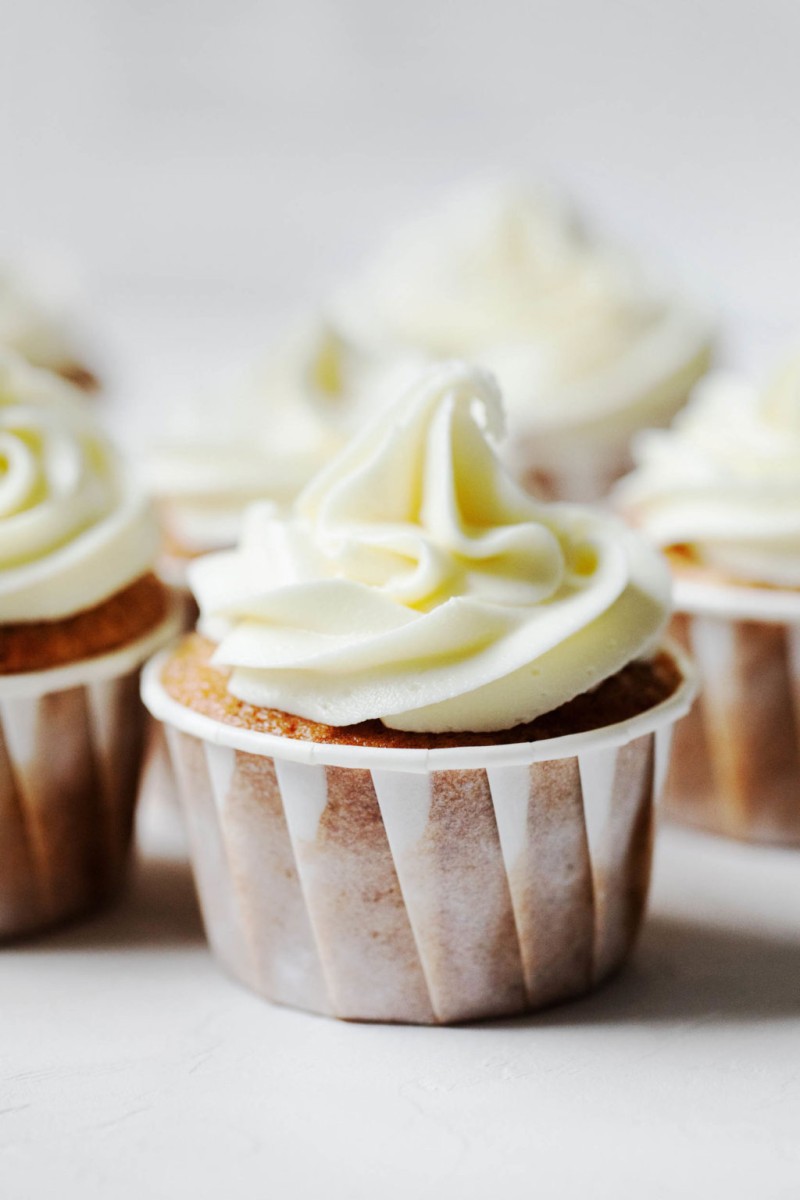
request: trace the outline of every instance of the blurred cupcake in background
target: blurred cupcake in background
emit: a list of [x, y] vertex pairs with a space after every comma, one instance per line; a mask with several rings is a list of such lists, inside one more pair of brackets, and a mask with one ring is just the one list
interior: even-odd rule
[[669, 613], [669, 574], [656, 550], [607, 512], [539, 502], [512, 482], [495, 455], [504, 420], [496, 381], [483, 369], [452, 362], [427, 370], [387, 413], [379, 410], [304, 490], [287, 513], [260, 503], [247, 509], [238, 548], [198, 559], [188, 572], [201, 609], [200, 631], [152, 660], [142, 682], [150, 712], [166, 723], [180, 786], [205, 924], [213, 947], [232, 973], [274, 1001], [350, 1019], [442, 1023], [527, 1011], [584, 993], [617, 969], [631, 948], [643, 914], [650, 870], [653, 795], [666, 768], [670, 727], [691, 702], [692, 685], [684, 659], [661, 641]]
[[344, 328], [369, 345], [412, 348], [433, 357], [465, 356], [490, 368], [498, 377], [507, 403], [509, 432], [507, 459], [514, 472], [529, 489], [554, 499], [595, 500], [630, 466], [629, 442], [636, 429], [667, 424], [710, 363], [712, 330], [708, 314], [648, 275], [637, 260], [589, 230], [571, 208], [545, 192], [510, 185], [470, 192], [394, 235], [361, 277], [343, 291], [335, 308]]
[[85, 354], [74, 318], [60, 288], [47, 278], [47, 272], [26, 271], [0, 259], [0, 347], [20, 355], [33, 366], [48, 370], [62, 377], [85, 393], [93, 393], [99, 389], [99, 381]]
[[152, 573], [159, 532], [148, 501], [134, 485], [75, 388], [18, 358], [0, 354], [0, 938], [31, 932], [90, 910], [114, 893], [124, 877], [138, 779], [145, 714], [138, 697], [138, 671], [142, 661], [177, 630], [166, 589]]
[[410, 376], [414, 355], [375, 358], [322, 319], [296, 327], [266, 355], [263, 361], [230, 387], [178, 404], [167, 417], [168, 424], [151, 443], [144, 456], [143, 473], [160, 511], [166, 541], [161, 566], [165, 579], [182, 586], [187, 564], [196, 555], [235, 544], [243, 510], [254, 499], [271, 500], [281, 507], [292, 501], [314, 473], [339, 450], [347, 437], [369, 413]]
[[675, 578], [676, 632], [696, 657], [701, 679], [701, 699], [676, 733], [677, 746], [664, 797], [669, 814], [688, 823], [741, 838], [777, 842], [800, 842], [800, 358], [798, 354], [761, 389], [728, 374], [714, 374], [701, 384], [670, 430], [643, 433], [634, 445], [638, 469], [616, 489], [618, 507], [669, 555]]

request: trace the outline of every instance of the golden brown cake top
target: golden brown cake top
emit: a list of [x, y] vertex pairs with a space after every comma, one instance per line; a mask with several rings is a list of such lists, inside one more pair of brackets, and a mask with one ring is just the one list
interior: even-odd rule
[[0, 625], [0, 675], [4, 675], [50, 669], [115, 651], [145, 635], [165, 619], [169, 606], [169, 590], [152, 574], [148, 574], [101, 603], [73, 616], [52, 621], [25, 622]]
[[239, 728], [317, 743], [400, 749], [430, 749], [532, 742], [583, 732], [614, 725], [655, 707], [673, 695], [682, 682], [682, 673], [672, 656], [664, 650], [649, 661], [634, 661], [591, 691], [532, 721], [507, 730], [493, 732], [417, 733], [386, 728], [378, 719], [342, 727], [320, 724], [273, 709], [254, 706], [232, 696], [227, 687], [230, 672], [211, 663], [215, 643], [195, 633], [186, 637], [168, 658], [161, 675], [161, 683], [172, 699], [202, 715]]

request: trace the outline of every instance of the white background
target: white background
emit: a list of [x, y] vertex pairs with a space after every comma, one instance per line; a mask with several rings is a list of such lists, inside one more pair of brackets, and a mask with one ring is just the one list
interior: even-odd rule
[[[797, 321], [800, 252], [800, 6], [790, 0], [533, 2], [235, 0], [0, 0], [0, 256], [57, 248], [79, 265], [99, 343], [105, 333], [120, 397], [147, 412], [233, 360], [257, 353], [286, 318], [324, 293], [397, 220], [463, 180], [507, 171], [563, 183], [613, 229], [672, 264], [717, 298], [727, 319], [726, 355], [760, 367]], [[186, 867], [163, 828], [154, 827], [133, 891], [115, 912], [50, 939], [4, 951], [0, 960], [0, 1195], [11, 1198], [272, 1197], [581, 1197], [796, 1197], [800, 1191], [800, 859], [792, 853], [740, 847], [672, 833], [659, 848], [653, 914], [634, 966], [597, 997], [533, 1020], [451, 1031], [349, 1027], [265, 1006], [223, 978], [205, 951]]]
[[[798, 327], [800, 156], [800, 7], [792, 0], [456, 0], [406, 0], [398, 5], [372, 0], [0, 0], [0, 253], [54, 247], [71, 254], [130, 371], [142, 371], [143, 390], [188, 386], [217, 361], [254, 353], [289, 315], [315, 301], [371, 248], [390, 225], [466, 179], [507, 172], [553, 181], [569, 189], [605, 224], [685, 273], [718, 300], [729, 318], [733, 358], [751, 360], [751, 347]], [[151, 367], [156, 339], [164, 357]]]

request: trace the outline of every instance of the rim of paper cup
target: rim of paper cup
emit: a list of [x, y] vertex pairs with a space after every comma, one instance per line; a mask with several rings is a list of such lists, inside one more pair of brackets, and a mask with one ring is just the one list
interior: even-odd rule
[[792, 624], [800, 622], [800, 590], [755, 587], [741, 584], [718, 583], [706, 580], [696, 580], [678, 575], [674, 577], [673, 595], [675, 612], [693, 615], [725, 617], [734, 620], [750, 620], [771, 623], [787, 623]]
[[525, 765], [535, 762], [565, 758], [589, 751], [616, 748], [674, 722], [689, 711], [697, 690], [694, 669], [685, 653], [669, 639], [662, 645], [675, 660], [682, 674], [682, 680], [675, 692], [657, 705], [624, 721], [593, 730], [530, 742], [427, 749], [344, 745], [292, 738], [238, 727], [201, 714], [177, 701], [169, 695], [160, 680], [161, 671], [174, 646], [166, 647], [152, 658], [143, 671], [141, 687], [143, 701], [153, 716], [166, 724], [209, 743], [266, 757], [317, 765], [398, 770], [411, 772]]
[[121, 676], [139, 666], [180, 631], [183, 618], [180, 600], [170, 595], [167, 615], [159, 624], [135, 641], [108, 653], [42, 670], [0, 676], [0, 700], [49, 694]]

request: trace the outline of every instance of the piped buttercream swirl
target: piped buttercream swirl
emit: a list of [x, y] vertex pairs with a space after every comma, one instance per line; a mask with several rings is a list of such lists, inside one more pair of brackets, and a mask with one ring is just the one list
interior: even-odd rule
[[146, 498], [129, 482], [120, 461], [73, 388], [9, 355], [0, 356], [0, 623], [53, 620], [93, 607], [149, 570], [158, 547], [158, 529]]
[[386, 414], [380, 414], [308, 485], [288, 515], [262, 504], [248, 509], [238, 549], [197, 560], [190, 569], [190, 581], [201, 608], [200, 629], [218, 643], [215, 662], [232, 668], [229, 687], [237, 697], [335, 726], [378, 718], [392, 728], [427, 731], [501, 730], [526, 722], [587, 690], [654, 646], [668, 615], [669, 577], [658, 554], [607, 514], [564, 505], [544, 506], [522, 492], [501, 467], [493, 447], [504, 425], [500, 395], [492, 375], [458, 362], [431, 369]]
[[643, 432], [634, 445], [637, 469], [617, 488], [617, 505], [661, 547], [687, 547], [697, 560], [743, 582], [800, 587], [800, 357], [798, 353], [762, 390], [731, 374], [716, 373], [697, 387], [691, 401], [669, 430]]
[[646, 424], [648, 416], [668, 420], [692, 383], [708, 367], [711, 327], [708, 316], [648, 277], [636, 261], [589, 230], [564, 203], [544, 191], [502, 185], [457, 197], [439, 211], [397, 232], [359, 278], [339, 295], [339, 310], [344, 327], [377, 344], [414, 346], [438, 357], [467, 357], [493, 370], [501, 384], [512, 434], [555, 435], [588, 427], [599, 436], [619, 435]]

